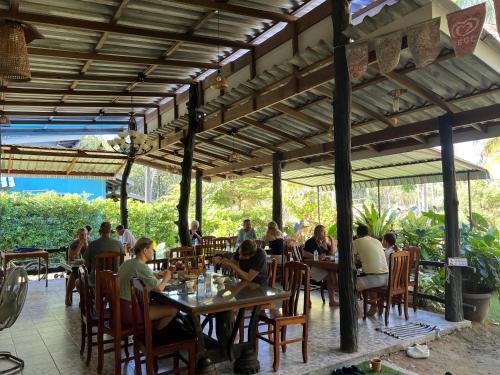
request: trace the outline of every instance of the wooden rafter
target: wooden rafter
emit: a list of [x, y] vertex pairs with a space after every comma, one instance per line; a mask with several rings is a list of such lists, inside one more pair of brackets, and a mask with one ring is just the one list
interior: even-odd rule
[[114, 25], [104, 22], [91, 21], [74, 18], [22, 12], [16, 13], [6, 10], [0, 10], [0, 18], [15, 18], [21, 21], [30, 22], [40, 24], [105, 32], [165, 40], [180, 41], [205, 45], [219, 46], [224, 46], [236, 48], [251, 49], [253, 46], [245, 42], [220, 38], [201, 36], [187, 36], [181, 33], [176, 33], [158, 30], [141, 28], [131, 26], [119, 25]]
[[219, 1], [201, 0], [170, 0], [173, 2], [193, 6], [201, 7], [245, 16], [254, 18], [271, 20], [281, 22], [293, 22], [298, 19], [296, 16], [257, 9], [256, 8], [241, 6]]
[[30, 56], [38, 56], [61, 57], [69, 59], [86, 60], [92, 60], [113, 62], [122, 63], [142, 65], [158, 65], [165, 66], [188, 67], [214, 69], [218, 69], [218, 64], [206, 62], [201, 62], [186, 60], [173, 60], [138, 57], [138, 56], [121, 55], [96, 53], [92, 52], [81, 52], [68, 50], [52, 49], [46, 48], [28, 47], [28, 52]]
[[[10, 174], [15, 175], [35, 175], [52, 176], [50, 175], [57, 176], [66, 176], [66, 171], [44, 171], [42, 172], [38, 170], [21, 170], [14, 169], [10, 171]], [[114, 177], [116, 173], [110, 173], [94, 172], [90, 173], [86, 172], [73, 172], [71, 176], [86, 176], [107, 177], [111, 178]], [[0, 171], [2, 173], [6, 173], [7, 171], [5, 168]]]
[[272, 104], [272, 108], [287, 115], [305, 123], [319, 128], [322, 130], [328, 131], [331, 127], [331, 125], [327, 123], [312, 116], [306, 114], [300, 111], [290, 107], [285, 104], [281, 103], [277, 103], [273, 105]]
[[20, 0], [9, 0], [9, 10], [14, 13], [20, 12], [19, 11]]
[[[121, 82], [123, 83], [134, 82], [138, 80], [138, 76], [115, 75], [109, 76], [103, 75], [73, 74], [64, 73], [42, 72], [32, 71], [31, 74], [34, 79], [62, 80], [77, 81], [109, 82]], [[196, 82], [191, 79], [169, 78], [149, 77], [144, 78], [144, 83], [171, 84], [190, 84]]]
[[48, 156], [66, 158], [71, 158], [76, 157], [88, 159], [106, 159], [121, 160], [126, 159], [126, 156], [109, 152], [94, 152], [90, 153], [83, 150], [65, 150], [57, 151], [53, 150], [41, 149], [34, 147], [21, 147], [9, 145], [2, 145], [1, 149], [3, 154], [22, 155], [44, 156]]
[[77, 157], [74, 157], [71, 162], [69, 167], [68, 167], [66, 171], [66, 175], [69, 176], [76, 166], [78, 159]]
[[[0, 105], [19, 107], [53, 107], [56, 105], [60, 107], [88, 108], [130, 108], [130, 103], [117, 103], [95, 102], [69, 102], [59, 103], [51, 101], [25, 101], [15, 100], [13, 101], [0, 101]], [[138, 103], [134, 102], [134, 108], [155, 108], [158, 106], [153, 103]]]
[[[110, 125], [120, 125], [124, 126], [129, 124], [129, 121], [125, 120], [119, 121], [95, 121], [89, 120], [85, 121], [61, 120], [38, 120], [40, 119], [23, 120], [11, 119], [11, 124], [26, 124], [49, 125], [70, 125], [68, 126], [77, 125], [83, 125], [93, 127], [97, 126]], [[17, 131], [21, 130], [30, 131], [36, 131], [36, 129], [31, 129], [11, 129], [11, 131]], [[43, 128], [38, 130], [44, 130]]]
[[[34, 117], [94, 117], [104, 117], [102, 118], [111, 117], [122, 118], [124, 117], [129, 118], [130, 115], [129, 112], [119, 112], [115, 113], [111, 112], [107, 113], [105, 112], [101, 113], [97, 112], [67, 112], [45, 111], [29, 111], [18, 110], [14, 111], [3, 111], [6, 116]], [[143, 113], [136, 113], [135, 117], [143, 117], [146, 115]]]
[[83, 90], [72, 90], [74, 89], [65, 90], [26, 88], [0, 87], [0, 92], [7, 93], [24, 94], [47, 95], [81, 96], [99, 96], [138, 97], [149, 97], [156, 98], [173, 97], [177, 94], [166, 92], [142, 92], [138, 91], [130, 92], [125, 91]]

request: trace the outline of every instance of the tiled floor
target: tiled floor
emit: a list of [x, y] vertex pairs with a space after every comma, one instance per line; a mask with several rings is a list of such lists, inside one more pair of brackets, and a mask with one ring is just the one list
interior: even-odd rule
[[[96, 356], [94, 351], [91, 364], [87, 367], [79, 354], [80, 326], [77, 295], [73, 307], [65, 308], [64, 303], [64, 280], [50, 280], [47, 290], [42, 282], [34, 281], [29, 283], [29, 293], [22, 313], [15, 324], [9, 329], [0, 332], [0, 350], [13, 352], [25, 360], [24, 374], [51, 375], [96, 374]], [[309, 360], [307, 364], [302, 363], [300, 344], [290, 344], [287, 353], [283, 354], [279, 374], [326, 374], [339, 364], [372, 356], [398, 347], [404, 347], [416, 342], [428, 341], [434, 334], [404, 341], [393, 338], [374, 330], [383, 324], [382, 318], [373, 318], [366, 321], [359, 320], [359, 351], [354, 354], [346, 354], [339, 351], [339, 317], [338, 308], [333, 308], [323, 305], [318, 295], [314, 295], [310, 325], [309, 344]], [[459, 324], [447, 322], [439, 315], [422, 311], [415, 313], [411, 311], [411, 320], [425, 322], [439, 327], [442, 333], [469, 325], [465, 322]], [[260, 343], [259, 357], [261, 364], [261, 374], [272, 374], [272, 353], [268, 344]], [[232, 367], [230, 363], [218, 364], [218, 374], [232, 374]], [[112, 357], [105, 359], [104, 374], [113, 374]], [[391, 316], [391, 325], [400, 324], [405, 321], [395, 314]], [[123, 368], [123, 374], [133, 374], [133, 362]], [[289, 336], [293, 336], [293, 330], [289, 330]]]

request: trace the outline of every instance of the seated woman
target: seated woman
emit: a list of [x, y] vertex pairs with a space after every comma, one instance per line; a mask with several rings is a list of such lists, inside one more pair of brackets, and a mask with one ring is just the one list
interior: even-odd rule
[[[125, 261], [119, 268], [118, 273], [120, 280], [120, 292], [122, 321], [127, 324], [134, 324], [131, 297], [131, 289], [130, 282], [133, 277], [139, 278], [146, 286], [149, 291], [163, 291], [171, 278], [171, 272], [167, 270], [161, 273], [154, 273], [146, 263], [154, 258], [153, 240], [142, 236], [136, 243], [133, 249], [135, 254], [135, 258]], [[156, 329], [160, 330], [166, 327], [176, 315], [177, 309], [170, 306], [151, 303], [150, 305], [149, 318], [156, 323]]]
[[267, 243], [269, 245], [270, 251], [271, 256], [278, 256], [278, 262], [281, 263], [284, 246], [284, 240], [282, 232], [278, 228], [277, 222], [272, 221], [268, 223], [268, 228], [264, 237], [264, 243]]
[[[334, 242], [330, 237], [326, 235], [326, 228], [322, 225], [317, 225], [314, 230], [314, 236], [307, 240], [304, 246], [303, 259], [313, 259], [315, 251], [318, 251], [320, 261], [323, 260], [328, 256], [333, 256], [337, 250], [334, 246]], [[337, 284], [336, 276], [324, 269], [312, 266], [311, 271], [311, 279], [315, 281], [321, 281], [326, 279], [330, 306], [338, 305], [338, 303], [335, 299], [335, 291]]]
[[[87, 248], [88, 244], [88, 234], [86, 228], [79, 228], [76, 234], [76, 238], [70, 245], [68, 251], [68, 257], [67, 261], [71, 264], [75, 259], [80, 259]], [[69, 275], [68, 284], [67, 282], [65, 301], [66, 306], [72, 306], [72, 294], [75, 287], [76, 286], [78, 290], [78, 286], [76, 282], [77, 278], [77, 273], [71, 272]]]
[[200, 225], [198, 221], [194, 219], [191, 223], [191, 227], [190, 232], [192, 246], [195, 246], [201, 244], [202, 236], [200, 229], [199, 230]]
[[387, 263], [387, 265], [390, 265], [390, 255], [395, 252], [399, 250], [398, 246], [396, 244], [396, 235], [392, 232], [387, 232], [383, 237], [382, 241], [382, 245], [384, 248], [384, 252], [386, 257]]
[[224, 268], [228, 268], [232, 270], [236, 276], [244, 281], [256, 283], [262, 285], [267, 285], [268, 281], [267, 272], [267, 257], [265, 251], [258, 248], [253, 240], [244, 240], [240, 245], [239, 249], [234, 255], [233, 259], [222, 258], [221, 256], [214, 257], [214, 264], [221, 264]]

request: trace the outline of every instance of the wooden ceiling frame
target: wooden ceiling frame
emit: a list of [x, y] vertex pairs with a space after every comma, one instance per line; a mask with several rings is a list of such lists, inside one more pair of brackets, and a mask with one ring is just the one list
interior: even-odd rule
[[[152, 92], [146, 91], [142, 92], [138, 91], [131, 92], [121, 91], [87, 90], [80, 90], [68, 89], [64, 90], [58, 89], [47, 89], [25, 88], [0, 87], [0, 92], [11, 94], [22, 94], [45, 95], [62, 95], [65, 99], [69, 96], [107, 96], [128, 97], [143, 97], [158, 98], [173, 97], [177, 94], [166, 92]], [[57, 112], [57, 109], [53, 110]]]
[[[31, 74], [33, 79], [48, 80], [56, 80], [79, 81], [106, 82], [115, 82], [126, 83], [133, 82], [138, 80], [138, 76], [120, 76], [92, 75], [79, 73], [79, 74], [58, 73], [48, 72], [42, 72], [32, 71]], [[195, 83], [197, 82], [191, 79], [169, 78], [147, 77], [139, 83], [166, 84], [188, 84]]]
[[[3, 105], [7, 107], [11, 106], [18, 107], [53, 107], [56, 105], [59, 107], [88, 108], [130, 108], [130, 103], [117, 103], [95, 102], [68, 102], [60, 103], [49, 101], [24, 101], [18, 100], [8, 101], [2, 100], [4, 101], [0, 101], [0, 105]], [[154, 103], [134, 103], [134, 108], [157, 108], [157, 105]]]
[[[114, 113], [110, 113], [102, 112], [103, 113], [95, 112], [70, 112], [40, 111], [21, 111], [17, 110], [15, 111], [1, 111], [7, 116], [30, 117], [45, 117], [49, 118], [58, 117], [104, 117], [129, 118], [129, 112]], [[135, 117], [145, 117], [145, 113], [137, 113]]]

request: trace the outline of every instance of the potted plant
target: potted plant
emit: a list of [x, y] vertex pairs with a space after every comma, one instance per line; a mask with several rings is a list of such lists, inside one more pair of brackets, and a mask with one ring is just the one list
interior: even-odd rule
[[463, 301], [468, 304], [475, 306], [475, 311], [469, 308], [464, 308], [464, 318], [478, 322], [483, 322], [488, 315], [491, 294], [495, 292], [500, 292], [500, 237], [497, 229], [490, 228], [486, 232], [478, 231], [472, 231], [467, 226], [462, 226], [461, 235], [461, 245], [463, 253], [470, 266], [475, 268], [475, 272], [470, 272], [464, 275], [463, 286]]

